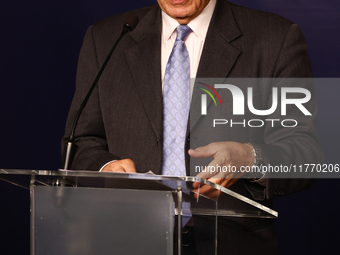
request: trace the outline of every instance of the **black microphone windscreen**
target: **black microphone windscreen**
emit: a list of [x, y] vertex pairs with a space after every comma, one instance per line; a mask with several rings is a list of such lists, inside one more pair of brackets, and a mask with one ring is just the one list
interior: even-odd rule
[[130, 27], [130, 31], [132, 31], [137, 25], [139, 21], [139, 19], [137, 15], [136, 14], [132, 14], [129, 16], [128, 17], [125, 22], [125, 26], [126, 25]]

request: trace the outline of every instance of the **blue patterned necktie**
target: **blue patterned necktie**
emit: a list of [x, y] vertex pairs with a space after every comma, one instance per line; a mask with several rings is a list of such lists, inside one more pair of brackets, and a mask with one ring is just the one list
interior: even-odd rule
[[188, 52], [184, 40], [192, 30], [186, 25], [179, 25], [177, 28], [177, 36], [165, 70], [163, 93], [163, 108], [164, 119], [163, 126], [163, 164], [162, 173], [163, 175], [186, 176], [185, 157], [185, 142], [188, 119], [190, 104], [190, 65]]
[[[165, 70], [163, 93], [163, 113], [164, 117], [163, 126], [163, 162], [162, 173], [163, 175], [186, 176], [185, 157], [185, 142], [190, 103], [190, 65], [188, 52], [184, 40], [192, 30], [186, 25], [179, 25], [177, 28], [177, 36]], [[182, 224], [183, 228], [191, 218], [190, 203], [182, 202], [182, 208], [183, 212]], [[164, 182], [173, 188], [176, 189], [173, 184]], [[187, 194], [186, 190], [183, 191]]]

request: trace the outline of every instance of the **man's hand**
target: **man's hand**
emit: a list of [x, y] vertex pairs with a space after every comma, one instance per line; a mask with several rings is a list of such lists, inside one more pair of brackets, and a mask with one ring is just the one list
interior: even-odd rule
[[[207, 179], [212, 182], [220, 185], [227, 188], [236, 182], [244, 173], [239, 171], [241, 166], [250, 166], [254, 159], [254, 154], [251, 145], [234, 142], [215, 142], [203, 147], [196, 148], [195, 150], [189, 150], [189, 156], [196, 158], [200, 158], [213, 157], [213, 159], [208, 166], [215, 166], [216, 170], [218, 165], [220, 168], [231, 166], [229, 167], [235, 166], [237, 171], [235, 173], [226, 171], [227, 172], [201, 172], [195, 177]], [[198, 192], [199, 187], [199, 193], [212, 198], [217, 198], [221, 192], [207, 185], [200, 186], [203, 184], [195, 182], [193, 186], [195, 192]]]
[[102, 172], [123, 172], [136, 173], [136, 168], [134, 162], [130, 159], [121, 159], [123, 160], [118, 160], [110, 163], [105, 166], [102, 170]]

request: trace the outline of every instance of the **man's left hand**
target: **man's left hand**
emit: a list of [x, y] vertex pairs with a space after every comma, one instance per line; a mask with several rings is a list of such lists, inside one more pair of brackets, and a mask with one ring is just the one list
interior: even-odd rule
[[[251, 145], [234, 142], [215, 142], [206, 146], [200, 147], [193, 150], [189, 150], [189, 156], [196, 158], [200, 158], [213, 157], [213, 159], [208, 166], [208, 167], [212, 166], [216, 169], [228, 169], [228, 167], [236, 167], [236, 172], [227, 171], [217, 172], [211, 172], [207, 171], [199, 173], [196, 177], [201, 178], [207, 179], [212, 182], [220, 185], [227, 188], [236, 182], [241, 176], [246, 173], [239, 171], [241, 166], [250, 166], [254, 159], [254, 154]], [[195, 182], [193, 185], [194, 191], [211, 198], [216, 198], [220, 195], [220, 191], [217, 190], [208, 185], [202, 185], [201, 183]], [[219, 165], [219, 168], [215, 167]]]

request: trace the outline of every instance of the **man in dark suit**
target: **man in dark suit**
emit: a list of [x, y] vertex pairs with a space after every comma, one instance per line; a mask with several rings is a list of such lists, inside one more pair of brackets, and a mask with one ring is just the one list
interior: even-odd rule
[[[157, 174], [161, 174], [163, 159], [163, 112], [162, 89], [164, 48], [162, 37], [164, 30], [164, 14], [182, 24], [190, 24], [206, 10], [211, 2], [207, 0], [178, 1], [170, 0], [158, 0], [159, 4], [131, 11], [139, 16], [139, 24], [133, 31], [125, 36], [117, 47], [89, 101], [80, 119], [76, 132], [76, 142], [78, 149], [72, 168], [97, 171], [130, 172], [147, 172], [151, 170]], [[210, 23], [200, 52], [196, 77], [261, 78], [265, 77], [282, 78], [311, 77], [312, 73], [305, 42], [300, 28], [292, 22], [273, 14], [256, 11], [235, 5], [223, 0], [216, 0]], [[299, 126], [293, 129], [278, 127], [272, 128], [267, 125], [261, 128], [226, 128], [217, 132], [212, 138], [213, 143], [208, 144], [204, 138], [207, 122], [200, 120], [200, 116], [193, 114], [188, 132], [184, 150], [188, 175], [190, 156], [187, 152], [191, 147], [190, 155], [195, 158], [206, 158], [208, 163], [214, 158], [214, 164], [239, 166], [249, 166], [255, 162], [254, 146], [260, 155], [261, 164], [266, 165], [317, 163], [322, 161], [322, 154], [318, 141], [315, 128], [316, 108], [313, 87], [306, 87], [312, 92], [312, 98], [306, 106], [312, 113], [311, 117], [305, 118], [299, 113], [290, 113], [292, 117], [299, 119]], [[90, 27], [86, 34], [79, 59], [76, 91], [66, 126], [66, 135], [68, 135], [76, 112], [113, 43], [121, 31], [123, 22], [132, 12], [127, 12], [101, 21]], [[220, 219], [218, 254], [275, 254], [277, 250], [273, 220], [258, 219], [238, 219], [228, 220]], [[293, 193], [307, 188], [314, 183], [307, 179], [273, 179], [249, 180], [221, 173], [209, 174], [200, 172], [199, 176], [230, 188], [239, 193], [259, 201], [267, 206], [271, 206], [273, 197]], [[271, 87], [262, 85], [254, 89], [254, 100], [264, 109], [268, 109]], [[194, 89], [191, 102], [191, 108], [200, 107], [200, 94]], [[197, 240], [199, 252], [210, 255], [210, 251], [205, 251], [204, 242], [207, 237], [199, 236]], [[220, 113], [222, 117], [231, 113], [230, 104], [225, 104]], [[216, 196], [209, 188], [202, 186], [199, 192], [209, 196]], [[205, 223], [196, 221], [194, 229], [204, 229]], [[198, 188], [199, 184], [195, 183], [193, 188]], [[193, 138], [189, 147], [189, 137]], [[279, 117], [273, 113], [272, 118]]]

